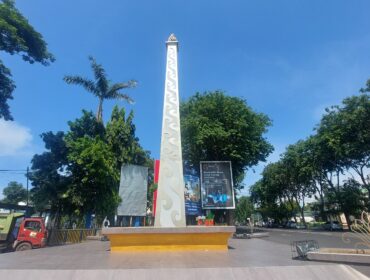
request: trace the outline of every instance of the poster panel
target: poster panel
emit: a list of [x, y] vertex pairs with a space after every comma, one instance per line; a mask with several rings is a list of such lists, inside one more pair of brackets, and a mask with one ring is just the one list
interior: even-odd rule
[[199, 177], [191, 175], [184, 175], [184, 180], [185, 186], [184, 190], [185, 200], [185, 211], [186, 215], [192, 215], [196, 216], [201, 215], [201, 208], [200, 187], [200, 182]]
[[235, 209], [234, 193], [232, 176], [231, 161], [200, 161], [201, 183], [201, 192], [202, 208], [207, 209]]
[[118, 207], [117, 211], [117, 215], [128, 216], [146, 216], [147, 196], [147, 188], [148, 168], [146, 167], [134, 165], [123, 165], [121, 168], [121, 174], [119, 192], [122, 201]]

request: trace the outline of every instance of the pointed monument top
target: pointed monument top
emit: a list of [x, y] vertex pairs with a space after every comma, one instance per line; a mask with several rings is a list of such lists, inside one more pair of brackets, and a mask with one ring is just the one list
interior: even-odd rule
[[167, 41], [166, 42], [166, 46], [168, 47], [169, 45], [173, 45], [177, 46], [177, 50], [179, 45], [179, 44], [177, 39], [175, 35], [173, 34], [175, 33], [171, 33]]
[[174, 33], [171, 33], [171, 34], [168, 39], [168, 42], [177, 42], [177, 39]]

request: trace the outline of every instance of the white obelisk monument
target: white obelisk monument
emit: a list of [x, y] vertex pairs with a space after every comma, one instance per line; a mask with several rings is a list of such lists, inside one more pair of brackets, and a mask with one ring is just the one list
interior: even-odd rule
[[159, 178], [158, 187], [155, 221], [155, 227], [115, 227], [102, 229], [102, 234], [109, 237], [110, 243], [111, 251], [124, 251], [133, 253], [136, 251], [171, 251], [176, 250], [180, 251], [199, 250], [228, 250], [228, 240], [235, 231], [235, 226], [186, 227], [183, 173], [181, 141], [180, 124], [177, 56], [178, 52], [178, 42], [175, 36], [171, 34], [166, 43], [167, 50], [166, 75], [164, 97], [162, 131]]
[[178, 42], [174, 34], [171, 34], [166, 43], [167, 49], [166, 74], [163, 111], [162, 132], [160, 158], [160, 163], [155, 224], [156, 227], [186, 227], [185, 214], [184, 193], [183, 169], [180, 125], [179, 102], [178, 75], [178, 65], [177, 61], [178, 47]]

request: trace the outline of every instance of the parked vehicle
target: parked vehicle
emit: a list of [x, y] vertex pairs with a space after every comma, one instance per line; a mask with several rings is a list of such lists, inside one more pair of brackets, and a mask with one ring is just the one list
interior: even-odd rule
[[269, 222], [264, 225], [268, 228], [279, 228], [280, 226], [280, 224], [275, 222]]
[[336, 221], [331, 221], [333, 222], [327, 221], [329, 222], [326, 222], [323, 226], [325, 230], [329, 230], [332, 231], [337, 230], [341, 230], [343, 229], [341, 224], [340, 223]]
[[47, 231], [44, 222], [42, 218], [25, 218], [23, 213], [12, 213], [10, 214], [0, 214], [0, 252], [7, 250], [11, 250], [20, 251], [43, 247], [46, 246], [47, 236]]
[[288, 221], [285, 226], [287, 228], [292, 228], [296, 229], [297, 227], [297, 223], [293, 221]]

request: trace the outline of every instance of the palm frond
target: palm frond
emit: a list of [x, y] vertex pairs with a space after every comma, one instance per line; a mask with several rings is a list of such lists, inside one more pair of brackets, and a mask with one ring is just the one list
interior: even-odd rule
[[66, 83], [71, 84], [79, 85], [84, 87], [87, 91], [94, 93], [96, 96], [97, 92], [97, 89], [93, 81], [90, 80], [82, 77], [80, 76], [68, 76], [68, 75], [63, 78], [63, 79]]
[[96, 84], [102, 95], [103, 94], [108, 90], [109, 83], [107, 79], [105, 70], [102, 65], [97, 63], [94, 57], [90, 56], [89, 55], [89, 59], [91, 63], [91, 67], [94, 73], [95, 78], [96, 80]]
[[131, 80], [126, 83], [118, 83], [111, 85], [107, 92], [107, 94], [108, 96], [113, 93], [123, 89], [129, 88], [133, 88], [136, 87], [137, 83], [137, 81], [133, 80]]
[[130, 104], [134, 104], [134, 100], [129, 96], [126, 94], [120, 93], [116, 91], [117, 92], [111, 93], [111, 95], [106, 97], [106, 99], [117, 99], [124, 100]]

